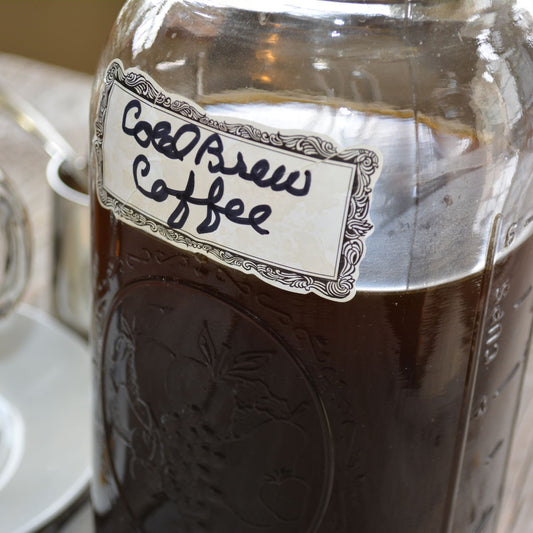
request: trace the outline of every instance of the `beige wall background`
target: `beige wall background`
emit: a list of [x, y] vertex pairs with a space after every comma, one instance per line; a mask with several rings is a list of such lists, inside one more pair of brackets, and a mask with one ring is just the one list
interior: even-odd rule
[[0, 52], [22, 55], [49, 63], [92, 74], [95, 70], [99, 55], [106, 41], [117, 14], [125, 0], [0, 0]]

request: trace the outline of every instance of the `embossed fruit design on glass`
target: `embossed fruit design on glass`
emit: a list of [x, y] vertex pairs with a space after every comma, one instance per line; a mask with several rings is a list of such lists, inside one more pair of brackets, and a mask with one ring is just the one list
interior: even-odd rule
[[368, 1], [290, 1], [127, 1], [103, 53], [93, 93], [91, 154], [94, 314], [95, 461], [92, 494], [97, 532], [357, 533], [495, 532], [501, 507], [506, 467], [531, 339], [533, 292], [533, 222], [532, 148], [533, 62], [530, 15], [519, 2], [498, 0]]

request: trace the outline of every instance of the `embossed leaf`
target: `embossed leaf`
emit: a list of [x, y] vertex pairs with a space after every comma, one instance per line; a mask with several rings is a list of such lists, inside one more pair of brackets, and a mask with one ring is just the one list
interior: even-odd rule
[[269, 351], [251, 351], [249, 352], [242, 352], [235, 357], [232, 365], [227, 374], [232, 377], [246, 378], [261, 370], [270, 359], [273, 353]]
[[201, 353], [204, 359], [205, 365], [213, 372], [215, 365], [217, 356], [217, 352], [206, 322], [205, 321], [198, 340], [198, 345]]
[[[257, 413], [275, 420], [283, 420], [288, 421], [293, 419], [294, 415], [295, 409], [291, 407], [286, 399], [277, 395], [262, 380], [258, 379], [252, 382], [249, 380], [248, 384], [244, 385], [248, 402], [248, 406], [238, 406], [241, 408], [252, 408]], [[300, 405], [296, 409], [298, 412]]]

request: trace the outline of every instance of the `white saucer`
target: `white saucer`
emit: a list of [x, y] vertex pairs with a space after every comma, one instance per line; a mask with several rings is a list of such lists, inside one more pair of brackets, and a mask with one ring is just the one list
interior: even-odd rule
[[86, 490], [90, 477], [90, 455], [91, 433], [90, 410], [90, 357], [87, 345], [79, 338], [46, 314], [30, 306], [20, 305], [16, 311], [0, 323], [0, 447], [0, 529], [2, 533], [29, 533], [42, 527], [59, 515]]

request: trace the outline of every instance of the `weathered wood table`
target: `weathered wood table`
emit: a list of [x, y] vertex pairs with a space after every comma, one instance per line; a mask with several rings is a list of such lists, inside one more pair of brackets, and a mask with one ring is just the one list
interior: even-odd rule
[[[34, 243], [33, 271], [30, 286], [25, 297], [26, 302], [47, 311], [51, 311], [51, 216], [52, 194], [45, 179], [45, 170], [48, 159], [38, 142], [17, 127], [0, 112], [0, 164], [18, 186], [30, 211]], [[15, 56], [0, 54], [0, 81], [15, 89], [49, 119], [80, 154], [86, 155], [88, 151], [89, 102], [92, 79], [88, 76]], [[510, 473], [501, 514], [501, 524], [499, 533], [533, 533], [533, 363], [530, 362], [526, 384], [525, 399], [522, 403], [518, 427], [510, 464]], [[81, 503], [62, 526], [52, 525], [45, 528], [46, 533], [59, 531], [63, 533], [88, 533], [92, 531], [91, 513], [88, 503]]]

